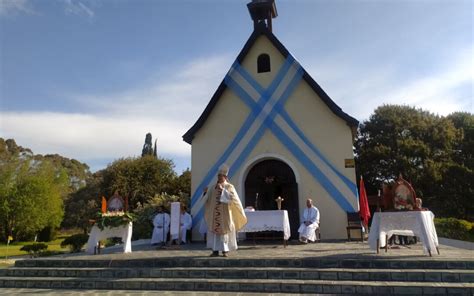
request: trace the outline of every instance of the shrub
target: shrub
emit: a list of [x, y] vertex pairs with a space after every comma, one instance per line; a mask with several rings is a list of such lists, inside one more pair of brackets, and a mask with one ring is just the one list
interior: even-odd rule
[[80, 252], [83, 246], [87, 243], [89, 236], [86, 234], [75, 234], [68, 237], [61, 242], [61, 247], [69, 247], [72, 253], [76, 252]]
[[468, 221], [454, 218], [435, 218], [435, 224], [438, 236], [454, 239], [466, 241], [474, 242], [474, 228], [472, 223]]
[[38, 241], [41, 242], [49, 242], [55, 239], [56, 235], [57, 235], [57, 231], [54, 227], [50, 226], [48, 226], [44, 228], [38, 233]]
[[155, 209], [150, 207], [141, 208], [137, 209], [137, 217], [133, 225], [133, 230], [132, 239], [134, 240], [151, 238], [153, 230], [152, 218], [154, 217]]
[[169, 213], [170, 202], [183, 201], [187, 206], [187, 202], [186, 198], [174, 195], [172, 195], [165, 193], [155, 195], [153, 198], [152, 198], [142, 205], [143, 204], [138, 204], [136, 208], [134, 213], [136, 218], [133, 223], [133, 231], [132, 240], [144, 239], [148, 239], [152, 237], [153, 227], [152, 220], [156, 214], [156, 210], [157, 206], [163, 206], [168, 213]]
[[110, 238], [109, 238], [102, 242], [105, 247], [115, 246], [115, 245], [123, 243], [121, 238], [119, 237], [112, 237]]
[[39, 256], [41, 252], [45, 251], [48, 247], [46, 244], [42, 243], [35, 243], [33, 244], [25, 245], [19, 250], [24, 251], [29, 253], [31, 257], [37, 257]]

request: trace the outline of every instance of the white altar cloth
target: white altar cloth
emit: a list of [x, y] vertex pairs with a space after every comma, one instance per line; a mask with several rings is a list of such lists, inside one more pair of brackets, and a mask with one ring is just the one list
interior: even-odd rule
[[288, 240], [291, 234], [289, 222], [288, 213], [286, 210], [273, 210], [269, 211], [252, 211], [254, 212], [247, 211], [245, 212], [247, 219], [247, 223], [239, 232], [250, 232], [273, 231], [282, 231], [284, 235], [284, 240]]
[[373, 217], [368, 240], [369, 245], [372, 250], [377, 250], [377, 238], [379, 241], [382, 248], [386, 243], [386, 236], [390, 238], [393, 235], [402, 235], [415, 236], [419, 237], [423, 245], [424, 253], [431, 253], [435, 251], [439, 245], [436, 231], [433, 220], [435, 215], [430, 211], [405, 211], [401, 212], [376, 212]]
[[105, 227], [104, 230], [101, 230], [95, 225], [92, 227], [87, 244], [86, 253], [90, 254], [94, 254], [94, 249], [97, 245], [100, 240], [112, 237], [118, 237], [122, 238], [123, 244], [123, 253], [132, 253], [131, 242], [133, 226], [133, 222], [129, 222], [129, 224], [117, 227], [109, 228], [111, 227]]

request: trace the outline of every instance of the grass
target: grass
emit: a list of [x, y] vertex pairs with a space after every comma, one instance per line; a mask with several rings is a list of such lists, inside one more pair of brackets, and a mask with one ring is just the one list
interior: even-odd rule
[[[20, 256], [28, 256], [28, 253], [20, 250], [24, 245], [27, 245], [35, 243], [33, 241], [23, 242], [18, 242], [12, 241], [8, 246], [4, 243], [0, 243], [0, 268], [9, 267], [13, 265], [15, 260], [11, 257]], [[60, 253], [66, 253], [70, 252], [70, 248], [62, 248], [60, 245], [63, 240], [73, 234], [80, 232], [80, 230], [74, 229], [69, 230], [63, 230], [58, 234], [56, 239], [50, 242], [45, 242], [46, 245], [48, 245], [46, 252], [55, 254]]]
[[[14, 256], [28, 255], [28, 253], [20, 250], [24, 245], [32, 244], [35, 242], [11, 242], [8, 246], [4, 243], [0, 243], [0, 260]], [[48, 247], [46, 251], [53, 252], [61, 252], [66, 253], [70, 251], [69, 248], [62, 248], [60, 245], [63, 240], [71, 234], [60, 234], [56, 239], [50, 242], [44, 242]], [[2, 261], [0, 261], [0, 266], [2, 266]]]

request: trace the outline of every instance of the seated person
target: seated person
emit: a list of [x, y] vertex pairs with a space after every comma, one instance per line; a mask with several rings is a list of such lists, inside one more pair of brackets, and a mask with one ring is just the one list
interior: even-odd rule
[[429, 210], [427, 208], [423, 208], [422, 205], [422, 199], [420, 198], [416, 198], [415, 202], [415, 206], [414, 210], [421, 211], [425, 211]]
[[118, 190], [117, 189], [114, 193], [114, 194], [109, 200], [107, 203], [107, 210], [112, 212], [117, 211], [122, 211], [124, 208], [124, 201], [122, 197], [119, 194]]
[[180, 228], [181, 240], [181, 242], [178, 242], [178, 237], [177, 235], [173, 235], [171, 239], [175, 241], [176, 241], [177, 244], [184, 243], [185, 245], [186, 241], [186, 235], [187, 231], [191, 229], [192, 225], [192, 219], [191, 215], [186, 212], [183, 204], [181, 204]]
[[306, 207], [303, 214], [303, 221], [301, 225], [298, 230], [299, 234], [299, 238], [300, 242], [305, 243], [309, 241], [314, 242], [316, 238], [315, 230], [319, 227], [320, 215], [319, 211], [312, 203], [312, 199], [308, 198], [306, 202]]
[[153, 219], [153, 223], [154, 227], [151, 240], [151, 244], [154, 245], [161, 243], [161, 244], [165, 244], [167, 239], [168, 231], [169, 233], [170, 221], [170, 215], [164, 211], [164, 210], [163, 206], [159, 206], [157, 209], [157, 213]]

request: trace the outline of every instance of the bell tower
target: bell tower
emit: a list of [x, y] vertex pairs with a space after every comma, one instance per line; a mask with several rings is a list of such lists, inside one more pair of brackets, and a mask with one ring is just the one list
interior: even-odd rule
[[275, 0], [252, 0], [252, 2], [248, 3], [247, 6], [249, 10], [250, 15], [254, 23], [254, 28], [255, 30], [260, 23], [266, 26], [271, 33], [272, 31], [272, 18], [276, 18], [278, 14], [276, 9]]

